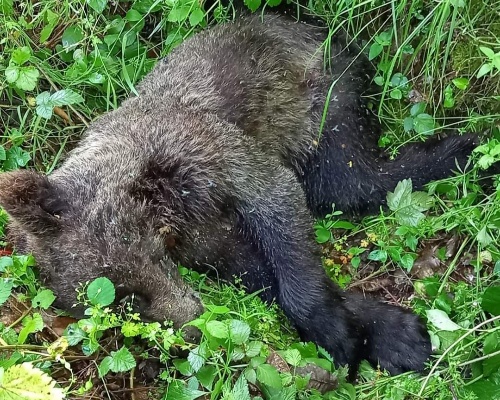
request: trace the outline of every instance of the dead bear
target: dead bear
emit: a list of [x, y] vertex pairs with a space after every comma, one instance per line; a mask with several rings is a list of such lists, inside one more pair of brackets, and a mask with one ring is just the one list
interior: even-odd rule
[[[121, 107], [94, 122], [79, 145], [53, 174], [47, 177], [27, 170], [0, 174], [0, 203], [10, 215], [9, 236], [19, 251], [34, 253], [45, 283], [56, 292], [59, 306], [71, 312], [77, 284], [105, 275], [115, 282], [119, 298], [135, 292], [142, 300], [142, 315], [156, 320], [171, 319], [177, 328], [203, 312], [198, 295], [180, 279], [175, 263], [205, 271], [216, 268], [220, 277], [229, 280], [238, 275], [250, 292], [265, 288], [261, 296], [267, 301], [277, 301], [299, 331], [303, 340], [315, 342], [330, 351], [338, 365], [350, 365], [354, 371], [362, 358], [395, 374], [410, 370], [421, 370], [431, 351], [428, 333], [416, 315], [399, 308], [340, 291], [328, 278], [322, 268], [319, 249], [314, 240], [312, 216], [330, 211], [332, 203], [349, 214], [363, 214], [377, 209], [399, 180], [410, 177], [417, 186], [450, 174], [457, 165], [463, 166], [474, 145], [472, 136], [452, 137], [433, 143], [408, 145], [393, 162], [380, 157], [377, 148], [378, 125], [367, 112], [360, 95], [368, 85], [364, 60], [353, 45], [347, 46], [341, 38], [332, 41], [330, 68], [325, 69], [322, 46], [327, 34], [323, 29], [292, 21], [278, 15], [250, 16], [201, 32], [179, 46], [146, 77], [138, 89], [140, 95], [126, 100]], [[320, 129], [326, 98], [329, 106], [321, 135]]]

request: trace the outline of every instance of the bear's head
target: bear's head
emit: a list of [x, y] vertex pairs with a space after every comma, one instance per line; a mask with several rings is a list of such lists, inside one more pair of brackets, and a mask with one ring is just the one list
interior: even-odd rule
[[[56, 305], [77, 316], [82, 314], [82, 308], [72, 306], [76, 303], [76, 290], [80, 284], [102, 276], [108, 277], [115, 285], [118, 299], [133, 298], [142, 316], [147, 319], [161, 321], [166, 319], [171, 320], [177, 328], [200, 315], [203, 309], [199, 296], [182, 279], [175, 264], [168, 258], [165, 248], [164, 238], [144, 214], [144, 207], [127, 196], [99, 195], [95, 190], [84, 192], [91, 183], [85, 182], [78, 184], [28, 171], [23, 170], [0, 174], [0, 204], [10, 216], [8, 228], [8, 239], [16, 248], [18, 252], [31, 252], [37, 261], [44, 283], [54, 291], [58, 299]], [[187, 328], [188, 334], [196, 336], [194, 329]], [[119, 190], [116, 184], [113, 190]]]

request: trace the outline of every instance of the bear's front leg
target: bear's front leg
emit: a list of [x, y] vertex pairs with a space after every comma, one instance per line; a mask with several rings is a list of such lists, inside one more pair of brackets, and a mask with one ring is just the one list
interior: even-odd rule
[[332, 354], [337, 365], [350, 365], [351, 377], [355, 374], [360, 361], [365, 359], [393, 373], [398, 373], [410, 370], [421, 370], [430, 353], [429, 338], [417, 317], [399, 308], [368, 300], [364, 300], [340, 290], [327, 276], [322, 266], [319, 248], [315, 242], [312, 227], [312, 219], [307, 209], [304, 195], [298, 183], [291, 172], [269, 158], [258, 158], [260, 169], [253, 170], [243, 186], [233, 188], [238, 197], [235, 201], [239, 228], [249, 242], [254, 244], [275, 276], [278, 288], [272, 291], [278, 294], [277, 301], [299, 331], [303, 340], [312, 341], [323, 347]]

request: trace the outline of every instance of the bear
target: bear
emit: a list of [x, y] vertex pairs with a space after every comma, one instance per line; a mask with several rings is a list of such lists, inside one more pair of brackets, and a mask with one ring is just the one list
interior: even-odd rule
[[[77, 285], [104, 275], [115, 283], [118, 298], [137, 295], [142, 317], [153, 320], [171, 320], [177, 329], [204, 312], [198, 294], [182, 280], [177, 268], [178, 263], [202, 272], [216, 270], [220, 278], [233, 282], [236, 276], [249, 292], [259, 291], [264, 302], [277, 302], [305, 341], [312, 341], [329, 351], [337, 365], [348, 365], [354, 375], [362, 358], [394, 374], [422, 370], [432, 351], [424, 322], [410, 311], [340, 290], [327, 276], [322, 266], [321, 252], [313, 233], [313, 218], [331, 211], [332, 204], [349, 215], [358, 216], [377, 210], [400, 179], [411, 178], [416, 187], [451, 174], [455, 168], [464, 166], [475, 144], [474, 135], [454, 136], [440, 140], [407, 145], [393, 161], [381, 155], [376, 143], [381, 128], [365, 106], [362, 95], [369, 85], [367, 62], [354, 44], [346, 42], [344, 34], [331, 39], [330, 60], [325, 66], [322, 50], [328, 31], [271, 13], [247, 16], [199, 32], [174, 49], [138, 86], [138, 95], [125, 100], [119, 108], [94, 120], [80, 143], [49, 177], [26, 169], [0, 174], [0, 204], [10, 216], [8, 237], [18, 251], [34, 253], [44, 283], [57, 294], [57, 306], [78, 315], [83, 309], [74, 307]], [[197, 332], [191, 326], [185, 333], [195, 340]]]

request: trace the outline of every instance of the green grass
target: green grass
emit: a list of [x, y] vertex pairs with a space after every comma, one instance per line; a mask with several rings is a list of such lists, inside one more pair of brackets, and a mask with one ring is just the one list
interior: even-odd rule
[[[6, 386], [21, 376], [23, 386], [40, 390], [48, 384], [41, 381], [42, 372], [54, 378], [71, 398], [136, 398], [150, 391], [153, 398], [193, 399], [208, 391], [210, 399], [249, 399], [258, 396], [268, 399], [500, 399], [500, 231], [500, 181], [483, 170], [500, 158], [500, 18], [500, 2], [491, 0], [396, 1], [348, 0], [336, 1], [312, 0], [304, 11], [322, 16], [333, 32], [341, 26], [359, 41], [377, 69], [374, 79], [378, 92], [368, 98], [384, 127], [379, 144], [393, 155], [406, 143], [455, 132], [482, 132], [482, 146], [472, 155], [472, 170], [429, 185], [427, 194], [406, 194], [406, 207], [389, 199], [389, 210], [355, 223], [335, 213], [315, 225], [318, 242], [324, 243], [325, 269], [340, 285], [359, 291], [386, 284], [386, 289], [373, 291], [393, 302], [410, 306], [427, 320], [436, 352], [426, 373], [392, 377], [363, 364], [357, 386], [345, 382], [345, 370], [335, 371], [327, 354], [314, 346], [298, 344], [296, 334], [276, 307], [269, 308], [239, 288], [211, 282], [206, 277], [181, 270], [202, 295], [209, 311], [193, 323], [205, 333], [201, 345], [187, 343], [168, 326], [142, 323], [125, 304], [121, 313], [113, 314], [106, 307], [114, 296], [112, 285], [102, 281], [82, 287], [82, 299], [89, 307], [87, 318], [77, 322], [58, 317], [42, 318], [54, 300], [50, 292], [39, 287], [33, 258], [6, 254], [0, 237], [0, 301], [3, 318], [0, 323], [0, 399]], [[76, 143], [90, 121], [106, 111], [116, 108], [157, 61], [186, 37], [207, 25], [205, 12], [192, 0], [166, 1], [140, 0], [112, 3], [104, 0], [17, 2], [0, 0], [0, 127], [0, 172], [30, 166], [49, 174]], [[324, 395], [306, 388], [307, 380], [296, 371], [307, 362], [337, 374], [339, 388]], [[230, 11], [215, 4], [211, 9], [217, 23], [233, 17]], [[287, 368], [265, 361], [271, 353], [283, 361]], [[404, 182], [394, 191], [399, 195], [412, 183]], [[7, 216], [0, 212], [0, 235]], [[255, 8], [261, 3], [254, 0], [246, 3]], [[25, 362], [37, 367], [31, 371]]]

